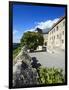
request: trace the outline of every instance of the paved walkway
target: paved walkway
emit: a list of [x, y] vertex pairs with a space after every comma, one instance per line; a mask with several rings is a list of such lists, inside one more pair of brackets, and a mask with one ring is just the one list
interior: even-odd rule
[[30, 56], [36, 58], [36, 59], [38, 62], [39, 63], [44, 66], [48, 67], [52, 67], [61, 68], [63, 69], [63, 72], [65, 72], [65, 53], [63, 52], [57, 53], [59, 54], [51, 53], [53, 54], [46, 52], [36, 52], [34, 53], [29, 53]]

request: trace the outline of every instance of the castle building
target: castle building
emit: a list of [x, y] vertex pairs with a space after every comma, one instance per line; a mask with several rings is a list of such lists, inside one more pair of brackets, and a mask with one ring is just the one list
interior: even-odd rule
[[57, 23], [55, 23], [49, 31], [45, 33], [43, 33], [41, 29], [37, 28], [36, 31], [41, 33], [41, 35], [42, 33], [44, 38], [44, 42], [43, 46], [38, 46], [37, 50], [43, 50], [41, 49], [46, 48], [46, 51], [50, 52], [54, 52], [61, 51], [65, 50], [65, 16], [61, 18], [60, 18]]
[[48, 32], [44, 33], [43, 34], [44, 42], [43, 46], [47, 46], [48, 38]]
[[53, 52], [59, 50], [65, 50], [65, 17], [64, 17], [60, 18], [60, 19], [57, 23], [53, 25], [48, 34], [48, 38], [47, 47], [47, 51], [52, 51]]

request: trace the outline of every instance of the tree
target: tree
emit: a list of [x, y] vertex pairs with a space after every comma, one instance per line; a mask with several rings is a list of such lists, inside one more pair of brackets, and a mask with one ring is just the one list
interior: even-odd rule
[[21, 39], [21, 43], [22, 47], [24, 45], [26, 45], [28, 49], [32, 49], [35, 50], [39, 45], [43, 45], [44, 40], [43, 35], [38, 32], [33, 32], [27, 31], [29, 32], [24, 33]]

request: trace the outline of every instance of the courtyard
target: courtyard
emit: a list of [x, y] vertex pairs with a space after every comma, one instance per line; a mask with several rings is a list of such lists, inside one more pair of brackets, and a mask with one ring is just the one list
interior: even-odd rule
[[63, 73], [65, 73], [65, 52], [63, 50], [62, 52], [56, 53], [42, 52], [36, 52], [30, 53], [28, 54], [32, 57], [32, 61], [33, 59], [36, 66], [37, 63], [39, 66], [50, 67], [48, 68], [53, 67], [54, 67], [63, 69]]

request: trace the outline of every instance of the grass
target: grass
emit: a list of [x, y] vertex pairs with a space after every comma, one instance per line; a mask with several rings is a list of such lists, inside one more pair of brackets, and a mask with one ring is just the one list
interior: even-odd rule
[[18, 55], [21, 50], [21, 47], [17, 47], [17, 48], [13, 50], [13, 59]]

